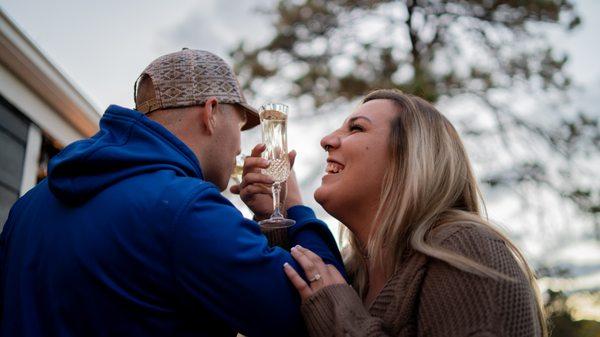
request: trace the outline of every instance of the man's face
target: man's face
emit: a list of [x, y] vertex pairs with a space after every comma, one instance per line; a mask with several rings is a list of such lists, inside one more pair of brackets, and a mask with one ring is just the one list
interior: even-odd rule
[[230, 177], [235, 165], [235, 157], [241, 153], [241, 129], [246, 120], [246, 116], [243, 110], [239, 106], [232, 104], [219, 104], [215, 117], [215, 129], [213, 146], [210, 166], [210, 172], [206, 172], [207, 176], [206, 179], [214, 183], [222, 190], [226, 189]]

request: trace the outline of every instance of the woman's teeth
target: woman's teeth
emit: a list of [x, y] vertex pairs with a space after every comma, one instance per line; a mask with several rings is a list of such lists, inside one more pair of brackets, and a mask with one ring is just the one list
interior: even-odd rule
[[344, 170], [344, 166], [336, 163], [330, 162], [328, 162], [327, 167], [326, 169], [327, 173], [331, 173], [334, 174], [339, 173]]

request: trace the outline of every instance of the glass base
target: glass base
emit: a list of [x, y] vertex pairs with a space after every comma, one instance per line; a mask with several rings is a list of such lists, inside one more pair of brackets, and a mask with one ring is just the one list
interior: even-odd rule
[[263, 220], [258, 222], [259, 225], [266, 228], [271, 228], [275, 229], [280, 228], [286, 228], [291, 226], [295, 224], [295, 221], [291, 219], [275, 217]]

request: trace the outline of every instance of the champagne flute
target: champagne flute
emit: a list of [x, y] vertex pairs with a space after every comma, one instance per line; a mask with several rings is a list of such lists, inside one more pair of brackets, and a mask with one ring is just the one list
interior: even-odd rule
[[290, 173], [290, 165], [287, 148], [287, 116], [290, 108], [287, 105], [279, 103], [268, 103], [260, 107], [259, 112], [262, 129], [262, 140], [266, 147], [261, 156], [269, 161], [269, 167], [262, 170], [262, 173], [271, 177], [274, 181], [272, 188], [274, 212], [269, 219], [259, 221], [259, 225], [271, 228], [281, 228], [288, 227], [294, 224], [294, 220], [284, 218], [280, 210], [281, 199], [280, 201], [281, 184], [286, 181]]

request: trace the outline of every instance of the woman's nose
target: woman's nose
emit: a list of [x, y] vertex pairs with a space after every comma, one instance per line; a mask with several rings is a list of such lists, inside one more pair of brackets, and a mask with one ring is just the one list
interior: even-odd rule
[[330, 151], [333, 148], [338, 148], [340, 143], [340, 140], [338, 136], [334, 132], [322, 138], [320, 144], [322, 148], [326, 151]]

